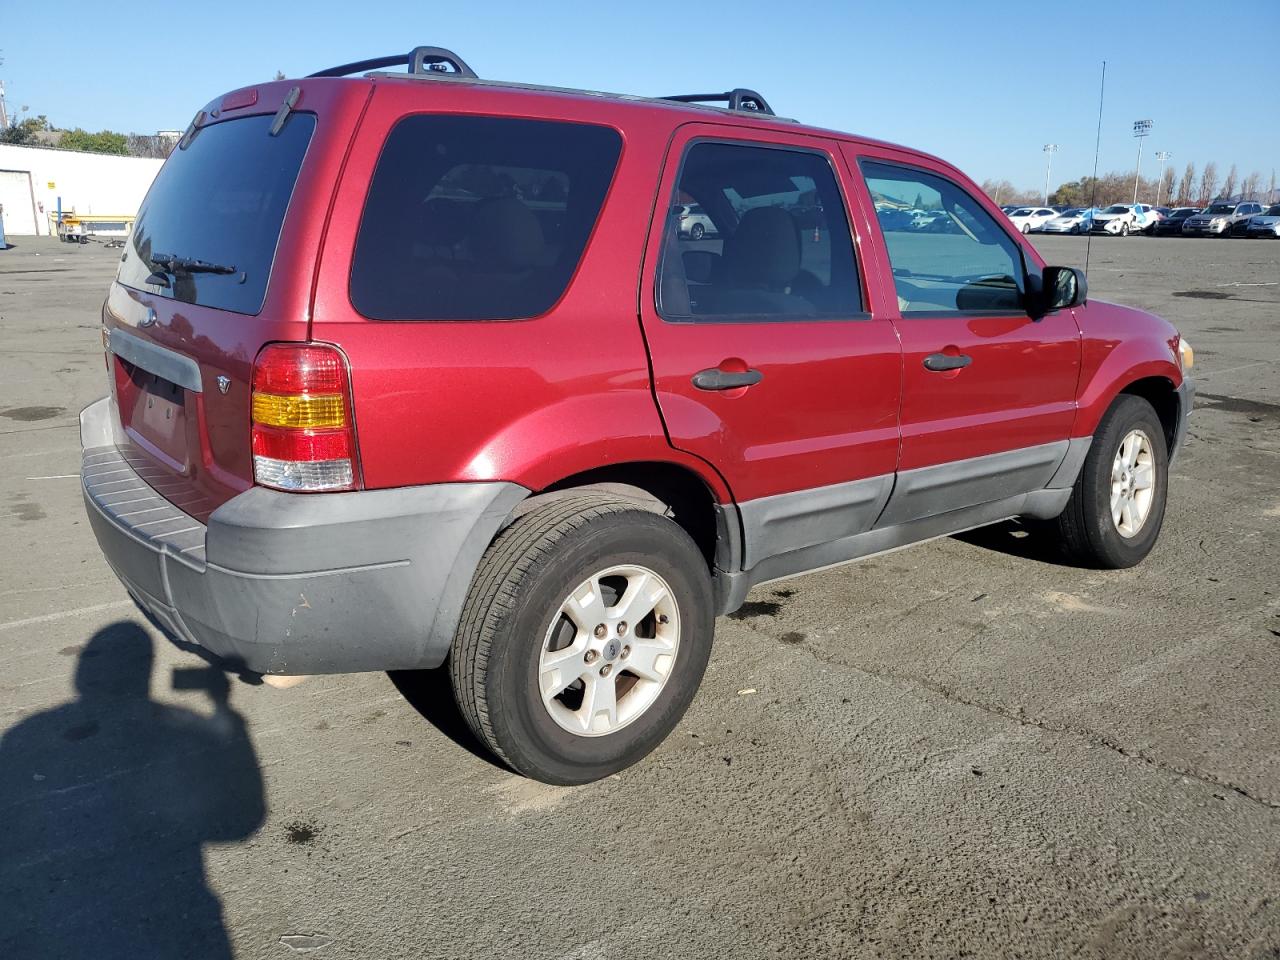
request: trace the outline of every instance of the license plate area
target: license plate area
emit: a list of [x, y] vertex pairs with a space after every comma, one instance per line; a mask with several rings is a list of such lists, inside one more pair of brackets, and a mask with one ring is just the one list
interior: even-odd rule
[[187, 391], [179, 385], [117, 357], [117, 389], [122, 425], [131, 439], [179, 473], [188, 469], [187, 417]]

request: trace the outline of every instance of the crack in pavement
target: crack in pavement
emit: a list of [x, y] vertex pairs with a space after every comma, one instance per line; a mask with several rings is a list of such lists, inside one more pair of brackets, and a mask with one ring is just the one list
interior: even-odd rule
[[[1026, 715], [1020, 708], [1016, 711], [999, 705], [990, 704], [964, 696], [953, 688], [939, 682], [890, 670], [879, 670], [853, 664], [824, 653], [806, 644], [802, 649], [818, 662], [828, 666], [837, 666], [883, 682], [920, 687], [953, 703], [979, 710], [989, 715], [1046, 732], [1072, 736], [1108, 750], [1127, 759], [1137, 760], [1163, 772], [1191, 779], [1207, 786], [1225, 789], [1264, 809], [1280, 810], [1280, 800], [1257, 794], [1245, 787], [1211, 773], [1205, 773], [1155, 757], [1143, 751], [1127, 747], [1116, 740], [1094, 730]], [[748, 629], [765, 638], [776, 641], [769, 633], [747, 624]]]

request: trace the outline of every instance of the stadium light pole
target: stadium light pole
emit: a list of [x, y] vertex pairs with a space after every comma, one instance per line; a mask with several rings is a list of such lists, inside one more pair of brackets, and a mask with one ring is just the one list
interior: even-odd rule
[[1053, 154], [1059, 150], [1059, 144], [1044, 144], [1043, 150], [1047, 156], [1044, 195], [1044, 199], [1043, 204], [1048, 207], [1050, 175]]
[[1163, 171], [1165, 162], [1171, 158], [1171, 153], [1168, 151], [1158, 151], [1155, 156], [1160, 162], [1160, 171], [1157, 183], [1157, 190], [1155, 206], [1159, 207], [1161, 191], [1163, 184]]
[[1135, 177], [1133, 204], [1137, 205], [1140, 177], [1140, 170], [1144, 137], [1149, 135], [1153, 124], [1152, 120], [1140, 120], [1133, 123], [1133, 136], [1139, 140], [1139, 144]]

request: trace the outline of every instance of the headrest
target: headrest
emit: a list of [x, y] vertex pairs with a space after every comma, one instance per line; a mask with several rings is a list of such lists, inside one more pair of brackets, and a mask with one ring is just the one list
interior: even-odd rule
[[768, 289], [782, 289], [795, 278], [800, 269], [801, 255], [798, 228], [792, 216], [780, 207], [759, 207], [746, 212], [727, 245], [725, 258], [729, 276], [736, 285]]
[[481, 265], [504, 269], [525, 269], [540, 264], [544, 249], [544, 236], [536, 216], [518, 199], [511, 197], [482, 200], [477, 206], [469, 235], [469, 245], [472, 259]]

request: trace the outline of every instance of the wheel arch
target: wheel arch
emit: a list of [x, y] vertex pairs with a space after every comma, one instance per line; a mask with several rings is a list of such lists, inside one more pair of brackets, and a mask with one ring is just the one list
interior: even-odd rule
[[1181, 413], [1180, 404], [1175, 384], [1168, 378], [1163, 376], [1148, 376], [1133, 381], [1125, 386], [1116, 394], [1117, 398], [1122, 395], [1132, 395], [1141, 397], [1149, 402], [1155, 410], [1162, 425], [1167, 451], [1172, 454], [1176, 444]]
[[567, 475], [547, 484], [516, 506], [509, 519], [513, 520], [549, 501], [593, 489], [632, 502], [644, 509], [667, 516], [688, 533], [707, 561], [710, 570], [732, 569], [740, 556], [741, 530], [736, 508], [726, 494], [718, 477], [709, 478], [688, 464], [667, 460], [637, 460], [590, 468]]

